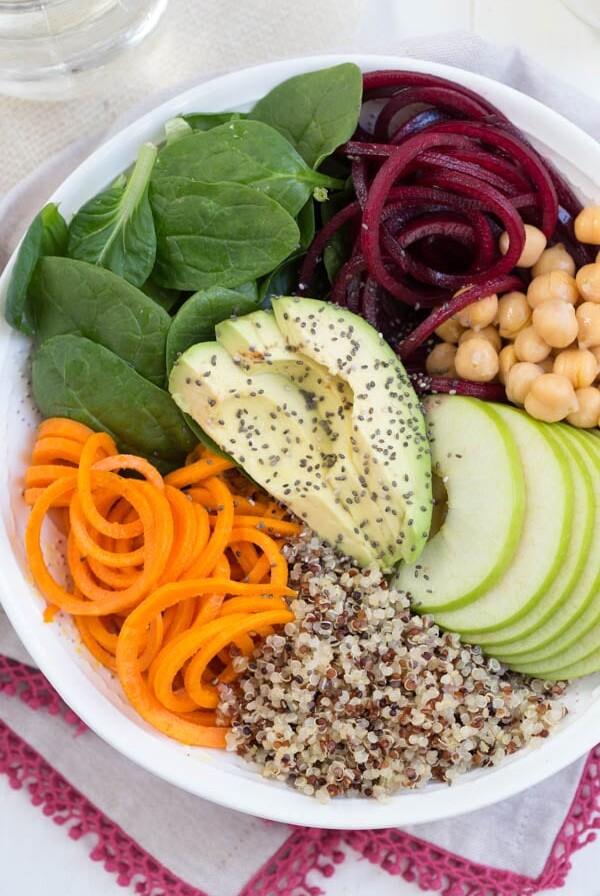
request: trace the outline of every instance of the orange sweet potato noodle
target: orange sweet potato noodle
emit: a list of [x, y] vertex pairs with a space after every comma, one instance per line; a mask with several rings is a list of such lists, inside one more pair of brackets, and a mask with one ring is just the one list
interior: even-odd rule
[[[294, 593], [288, 586], [287, 564], [281, 551], [282, 539], [300, 532], [300, 526], [283, 518], [282, 508], [263, 494], [254, 500], [255, 488], [233, 469], [234, 465], [199, 446], [185, 466], [163, 477], [149, 462], [139, 456], [119, 454], [112, 438], [66, 418], [52, 418], [41, 423], [24, 482], [24, 498], [32, 508], [26, 531], [26, 550], [33, 577], [49, 603], [44, 616], [49, 621], [59, 609], [71, 614], [86, 647], [99, 663], [116, 673], [126, 695], [138, 713], [158, 730], [186, 744], [224, 747], [227, 728], [215, 724], [219, 682], [231, 682], [237, 675], [234, 656], [249, 656], [259, 639], [294, 618], [284, 598]], [[66, 535], [69, 583], [60, 583], [50, 572], [43, 552], [42, 527], [49, 512], [58, 517]], [[122, 476], [121, 471], [132, 471], [136, 476]]]

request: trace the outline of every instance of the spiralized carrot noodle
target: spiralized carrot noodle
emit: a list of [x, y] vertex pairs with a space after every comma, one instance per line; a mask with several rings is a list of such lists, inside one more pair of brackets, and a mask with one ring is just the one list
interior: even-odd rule
[[227, 460], [216, 456], [212, 456], [197, 461], [187, 466], [168, 474], [165, 478], [165, 482], [175, 487], [181, 488], [202, 482], [209, 477], [211, 477], [234, 467], [233, 462]]
[[48, 436], [64, 437], [75, 441], [79, 441], [83, 444], [90, 436], [94, 434], [93, 430], [85, 425], [71, 419], [59, 417], [45, 419], [39, 424], [38, 431], [38, 439]]
[[[294, 618], [286, 600], [295, 593], [288, 587], [288, 568], [281, 549], [285, 539], [299, 533], [302, 527], [286, 518], [285, 508], [264, 495], [229, 462], [200, 445], [188, 458], [187, 465], [164, 476], [144, 458], [119, 452], [112, 437], [62, 417], [41, 422], [24, 481], [24, 500], [32, 506], [24, 541], [33, 578], [48, 602], [43, 617], [50, 623], [59, 611], [71, 614], [83, 643], [93, 659], [117, 675], [127, 697], [140, 716], [163, 733], [186, 744], [224, 748], [227, 729], [217, 721], [218, 683], [235, 681], [241, 667], [234, 658], [251, 654], [259, 640]], [[54, 576], [46, 560], [43, 531], [48, 515], [61, 515], [67, 537], [66, 556], [68, 572], [65, 582]]]

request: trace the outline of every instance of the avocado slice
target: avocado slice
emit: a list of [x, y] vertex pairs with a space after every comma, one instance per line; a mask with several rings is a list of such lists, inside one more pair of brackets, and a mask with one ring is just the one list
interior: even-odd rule
[[336, 305], [320, 301], [281, 297], [271, 303], [277, 324], [292, 348], [347, 382], [353, 393], [352, 415], [345, 418], [351, 431], [352, 463], [364, 477], [372, 497], [385, 512], [395, 516], [404, 513], [399, 531], [399, 551], [392, 551], [396, 558], [413, 564], [422, 551], [430, 530], [432, 513], [431, 458], [422, 409], [403, 366], [395, 353], [379, 333], [363, 319]]
[[[305, 355], [301, 356], [288, 346], [274, 316], [259, 311], [235, 320], [227, 320], [216, 327], [216, 335], [219, 342], [237, 361], [254, 374], [272, 371], [274, 366], [298, 388], [308, 408], [319, 409], [319, 428], [316, 433], [325, 462], [321, 464], [321, 482], [331, 487], [342, 507], [352, 516], [349, 508], [356, 504], [355, 496], [360, 495], [361, 511], [384, 528], [388, 539], [395, 538], [395, 531], [390, 522], [392, 515], [383, 513], [368, 493], [358, 472], [347, 459], [351, 457], [350, 431], [346, 418], [353, 406], [353, 394], [345, 381], [324, 371], [322, 366], [314, 363]], [[277, 427], [272, 423], [270, 429], [274, 433]]]
[[389, 345], [367, 323], [347, 310], [309, 299], [280, 298], [273, 300], [273, 314], [261, 311], [218, 325], [216, 342], [198, 344], [185, 352], [173, 367], [169, 387], [174, 400], [258, 483], [308, 523], [322, 538], [363, 565], [376, 561], [387, 567], [401, 559], [414, 562], [425, 544], [431, 521], [431, 467], [423, 416], [405, 371]]

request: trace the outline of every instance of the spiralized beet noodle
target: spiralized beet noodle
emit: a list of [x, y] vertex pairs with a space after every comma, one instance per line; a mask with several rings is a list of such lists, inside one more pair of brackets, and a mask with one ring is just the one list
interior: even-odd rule
[[[343, 233], [352, 248], [331, 284], [331, 300], [361, 315], [384, 333], [408, 367], [418, 391], [450, 391], [498, 400], [504, 395], [501, 385], [442, 380], [424, 375], [418, 351], [442, 322], [467, 305], [493, 293], [526, 288], [530, 273], [514, 267], [524, 245], [526, 223], [540, 227], [549, 243], [563, 242], [579, 265], [593, 261], [592, 249], [576, 242], [572, 222], [582, 207], [570, 188], [499, 110], [466, 87], [432, 75], [406, 71], [378, 71], [364, 74], [362, 120], [353, 138], [338, 151], [349, 162], [355, 198], [323, 224], [304, 258], [299, 277], [298, 294], [310, 295], [323, 254], [334, 238]], [[506, 230], [510, 242], [505, 256], [498, 249], [498, 236]]]

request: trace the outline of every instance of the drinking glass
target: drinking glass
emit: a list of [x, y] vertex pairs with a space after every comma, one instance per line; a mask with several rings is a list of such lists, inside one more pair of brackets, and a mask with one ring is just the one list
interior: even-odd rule
[[169, 0], [0, 0], [0, 92], [37, 99], [56, 99], [69, 97], [90, 83], [98, 80], [116, 58], [136, 46], [155, 28]]

